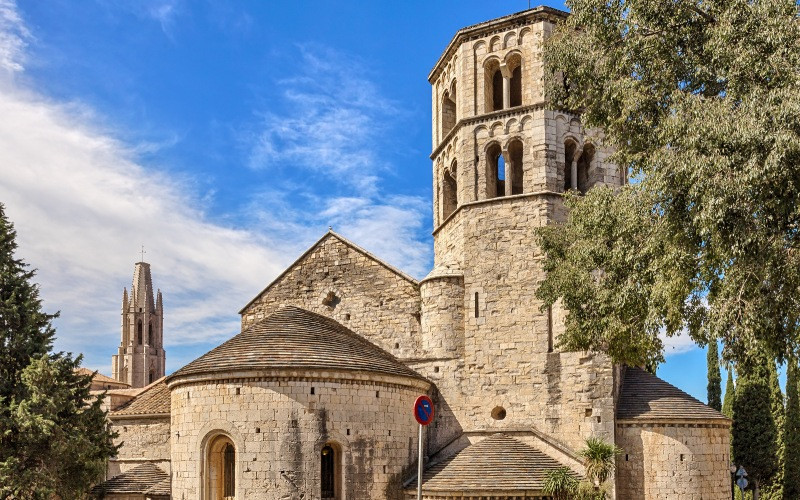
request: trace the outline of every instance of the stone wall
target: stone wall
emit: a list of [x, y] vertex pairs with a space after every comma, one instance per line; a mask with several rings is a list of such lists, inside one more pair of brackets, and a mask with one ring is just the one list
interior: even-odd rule
[[161, 417], [134, 418], [126, 417], [111, 417], [110, 420], [113, 430], [120, 433], [114, 444], [123, 444], [116, 457], [110, 460], [107, 474], [109, 478], [120, 474], [144, 462], [153, 462], [169, 474], [170, 468], [170, 422], [169, 415]]
[[637, 423], [628, 421], [616, 423], [616, 443], [623, 451], [617, 460], [617, 500], [647, 499], [652, 500], [669, 500], [679, 498], [694, 498], [706, 500], [727, 500], [730, 496], [730, 475], [728, 471], [730, 443], [728, 426], [719, 424], [675, 423]]
[[237, 498], [281, 499], [286, 498], [320, 498], [320, 451], [326, 443], [333, 442], [341, 452], [341, 481], [344, 499], [393, 499], [402, 496], [402, 480], [413, 467], [416, 460], [418, 426], [410, 411], [417, 396], [427, 390], [428, 384], [421, 381], [408, 385], [375, 381], [352, 381], [337, 379], [315, 379], [310, 371], [307, 378], [271, 379], [262, 378], [232, 379], [177, 385], [172, 381], [172, 433], [176, 436], [172, 444], [173, 498], [199, 498], [203, 463], [203, 448], [208, 438], [218, 431], [230, 437], [236, 448]]
[[356, 248], [333, 233], [329, 233], [241, 311], [243, 329], [264, 318], [282, 304], [294, 305], [331, 318], [385, 350], [400, 358], [411, 358], [419, 356], [420, 310], [419, 288], [415, 281], [392, 270], [372, 256]]

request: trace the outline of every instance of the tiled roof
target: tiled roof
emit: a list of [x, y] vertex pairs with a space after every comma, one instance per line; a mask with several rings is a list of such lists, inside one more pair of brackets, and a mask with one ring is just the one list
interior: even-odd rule
[[359, 336], [334, 320], [294, 306], [283, 306], [268, 317], [175, 372], [170, 378], [188, 375], [226, 371], [247, 371], [269, 369], [301, 368], [306, 369], [330, 369], [361, 372], [369, 372], [412, 377], [423, 379], [420, 375], [407, 367], [390, 354]]
[[617, 407], [616, 416], [618, 420], [633, 419], [658, 420], [717, 419], [724, 420], [728, 418], [684, 392], [668, 383], [640, 368], [632, 367], [626, 367]]
[[171, 406], [170, 392], [165, 383], [165, 377], [162, 378], [145, 387], [141, 393], [132, 400], [111, 413], [111, 416], [141, 415], [160, 414], [169, 415]]
[[[492, 491], [541, 491], [547, 472], [566, 466], [537, 449], [505, 434], [494, 434], [475, 444], [469, 446], [451, 458], [431, 466], [424, 472], [423, 490], [427, 493], [436, 492]], [[416, 479], [408, 486], [416, 489]]]
[[84, 367], [80, 367], [75, 370], [82, 375], [93, 376], [93, 381], [97, 382], [106, 383], [110, 383], [128, 386], [129, 384], [112, 378], [102, 374], [98, 372], [94, 374], [94, 371]]
[[108, 480], [93, 488], [93, 493], [102, 495], [113, 494], [125, 494], [138, 493], [142, 494], [147, 493], [155, 495], [170, 495], [170, 480], [169, 475], [153, 463], [148, 462], [139, 465], [123, 473]]

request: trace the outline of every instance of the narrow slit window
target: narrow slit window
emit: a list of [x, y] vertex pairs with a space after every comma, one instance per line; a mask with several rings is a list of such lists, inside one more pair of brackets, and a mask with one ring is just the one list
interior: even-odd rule
[[474, 314], [475, 318], [479, 318], [479, 293], [475, 291], [474, 298]]

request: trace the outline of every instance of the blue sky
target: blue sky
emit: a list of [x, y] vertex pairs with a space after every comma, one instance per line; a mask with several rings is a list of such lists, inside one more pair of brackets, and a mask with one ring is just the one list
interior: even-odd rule
[[[366, 2], [330, 1], [281, 2], [54, 0], [48, 2], [0, 0], [0, 198], [19, 233], [20, 255], [37, 270], [47, 310], [60, 310], [57, 349], [84, 353], [86, 366], [107, 373], [119, 340], [119, 316], [122, 288], [129, 285], [140, 245], [145, 245], [156, 286], [164, 291], [167, 368], [171, 372], [238, 331], [238, 310], [330, 227], [418, 278], [432, 267], [429, 70], [458, 28], [528, 8], [527, 0]], [[660, 376], [705, 401], [705, 354], [687, 339], [670, 340]]]

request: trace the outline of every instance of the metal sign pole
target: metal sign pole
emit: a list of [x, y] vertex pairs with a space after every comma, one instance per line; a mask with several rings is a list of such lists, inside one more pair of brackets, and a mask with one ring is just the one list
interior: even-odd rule
[[422, 487], [423, 465], [423, 426], [421, 423], [419, 426], [418, 451], [418, 467], [417, 490], [417, 500], [422, 500]]

